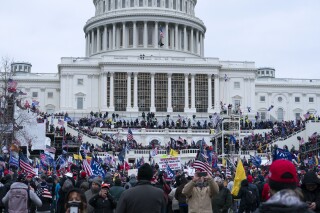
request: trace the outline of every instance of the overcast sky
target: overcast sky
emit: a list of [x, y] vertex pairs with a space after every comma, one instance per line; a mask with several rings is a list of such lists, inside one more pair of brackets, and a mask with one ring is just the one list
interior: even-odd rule
[[[257, 68], [266, 66], [276, 68], [276, 77], [287, 78], [305, 78], [320, 79], [320, 0], [315, 0], [199, 0], [196, 9], [196, 15], [203, 20], [207, 28], [205, 40], [205, 57], [217, 57], [221, 60], [254, 61]], [[57, 65], [62, 57], [80, 57], [85, 55], [83, 28], [85, 21], [94, 15], [93, 0], [29, 0], [25, 1], [17, 0], [2, 0], [0, 8], [0, 56], [12, 58], [16, 61], [27, 61], [33, 64], [32, 71], [39, 73], [48, 72], [53, 73], [57, 72]]]

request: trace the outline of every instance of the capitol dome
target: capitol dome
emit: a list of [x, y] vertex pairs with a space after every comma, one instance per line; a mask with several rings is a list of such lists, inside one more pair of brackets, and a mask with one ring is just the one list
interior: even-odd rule
[[206, 29], [202, 20], [196, 17], [194, 10], [197, 0], [93, 0], [95, 8], [95, 16], [89, 19], [84, 27], [86, 42], [86, 57], [95, 57], [103, 55], [137, 55], [141, 54], [148, 55], [159, 55], [161, 51], [161, 56], [204, 57], [204, 40]]

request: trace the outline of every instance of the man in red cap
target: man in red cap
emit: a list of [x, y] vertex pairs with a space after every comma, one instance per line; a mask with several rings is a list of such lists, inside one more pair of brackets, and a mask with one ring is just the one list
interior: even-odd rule
[[85, 171], [81, 171], [80, 173], [80, 177], [78, 177], [78, 180], [76, 184], [76, 188], [80, 188], [80, 187], [83, 182], [87, 182], [87, 178], [86, 177], [87, 175]]
[[106, 213], [110, 212], [111, 213], [113, 212], [113, 210], [116, 206], [115, 202], [113, 198], [109, 193], [110, 185], [106, 183], [105, 183], [101, 185], [101, 189], [99, 193], [94, 196], [89, 200], [89, 204], [94, 208], [94, 212], [97, 213], [101, 212], [102, 213], [106, 212]]
[[307, 204], [301, 201], [301, 193], [297, 189], [298, 181], [298, 177], [296, 169], [292, 162], [287, 160], [281, 159], [273, 162], [270, 167], [269, 171], [268, 180], [270, 188], [270, 192], [271, 196], [269, 200], [264, 203], [262, 203], [255, 213], [275, 212], [279, 213], [292, 212], [306, 213], [313, 212], [309, 208]]

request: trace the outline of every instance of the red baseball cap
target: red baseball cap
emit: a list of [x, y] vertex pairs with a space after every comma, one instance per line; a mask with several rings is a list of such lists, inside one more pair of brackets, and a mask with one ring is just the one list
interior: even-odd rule
[[293, 163], [287, 160], [281, 159], [274, 161], [273, 162], [270, 167], [269, 172], [268, 178], [273, 181], [275, 182], [284, 183], [298, 183], [298, 178], [296, 169]]

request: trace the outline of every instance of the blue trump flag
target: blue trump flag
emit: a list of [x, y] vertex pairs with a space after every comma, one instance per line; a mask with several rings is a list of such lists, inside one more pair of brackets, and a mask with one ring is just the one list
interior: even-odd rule
[[98, 162], [97, 157], [93, 157], [91, 161], [91, 168], [94, 176], [101, 176], [103, 179], [105, 176], [105, 170], [102, 168], [100, 163]]
[[284, 159], [291, 161], [295, 159], [295, 156], [290, 153], [290, 152], [283, 149], [277, 148], [275, 151], [273, 160]]
[[174, 172], [167, 163], [166, 167], [166, 171], [169, 178], [172, 179], [175, 177], [175, 173]]
[[251, 156], [250, 154], [250, 158], [252, 162], [255, 167], [260, 167], [262, 160], [260, 156]]

